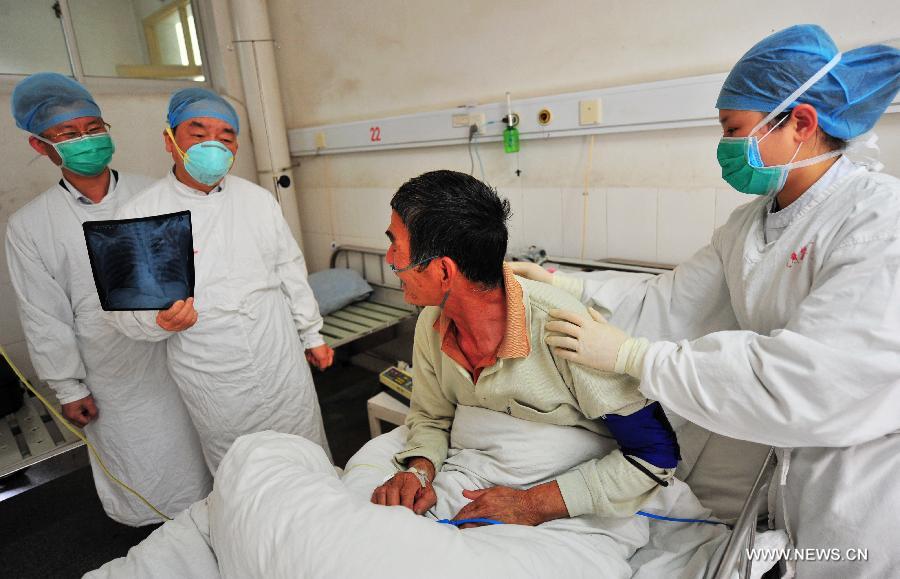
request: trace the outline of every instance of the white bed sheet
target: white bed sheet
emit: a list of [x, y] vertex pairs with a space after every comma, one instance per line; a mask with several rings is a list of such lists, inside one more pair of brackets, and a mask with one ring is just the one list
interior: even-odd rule
[[[641, 517], [595, 523], [575, 520], [555, 521], [537, 528], [512, 525], [461, 530], [415, 515], [401, 507], [377, 507], [367, 502], [372, 489], [394, 470], [389, 458], [405, 444], [406, 428], [401, 427], [370, 442], [350, 460], [341, 480], [319, 447], [299, 437], [269, 432], [240, 437], [221, 464], [213, 494], [150, 535], [126, 555], [85, 576], [90, 579], [115, 578], [226, 577], [331, 577], [338, 576], [405, 577], [438, 576], [496, 576], [672, 577], [695, 579], [707, 577], [729, 533], [721, 526], [650, 521]], [[436, 485], [443, 498], [434, 515], [451, 517], [466, 499], [451, 499], [452, 491], [485, 479], [512, 475], [488, 470], [497, 466], [479, 455], [449, 459], [449, 472]], [[681, 518], [709, 518], [710, 514], [678, 480], [643, 509], [649, 512]], [[493, 431], [473, 433], [487, 441], [478, 452], [515, 452], [516, 440], [492, 440]], [[533, 464], [552, 459], [546, 452], [528, 460]], [[474, 465], [482, 472], [474, 476], [465, 469]], [[580, 460], [577, 451], [570, 460]], [[585, 452], [596, 451], [586, 444]]]

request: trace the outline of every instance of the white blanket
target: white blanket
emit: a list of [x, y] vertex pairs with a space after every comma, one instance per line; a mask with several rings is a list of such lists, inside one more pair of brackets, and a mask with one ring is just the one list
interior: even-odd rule
[[[471, 576], [564, 577], [630, 577], [633, 573], [627, 559], [648, 541], [648, 521], [641, 517], [614, 519], [583, 517], [549, 522], [538, 527], [499, 525], [461, 531], [432, 519], [452, 517], [467, 502], [460, 491], [498, 484], [523, 488], [551, 478], [590, 457], [601, 456], [616, 446], [615, 442], [583, 430], [524, 421], [487, 410], [461, 407], [457, 412], [451, 437], [452, 452], [434, 485], [440, 500], [429, 517], [421, 517], [402, 507], [380, 507], [368, 502], [372, 489], [393, 471], [389, 456], [403, 443], [404, 430], [366, 446], [348, 465], [344, 483], [338, 478], [322, 451], [304, 439], [268, 432], [245, 437], [235, 444], [218, 472], [215, 488], [209, 499], [210, 536], [224, 578], [337, 577]], [[683, 486], [675, 485], [661, 493], [691, 499]], [[701, 530], [707, 538], [725, 534], [711, 526]], [[698, 503], [693, 506], [707, 516]]]
[[[661, 577], [704, 578], [728, 534], [721, 526], [650, 521], [638, 516], [621, 519], [589, 517], [552, 521], [538, 527], [501, 525], [462, 530], [435, 522], [435, 518], [451, 518], [467, 501], [460, 491], [500, 484], [524, 488], [549, 479], [590, 457], [600, 456], [616, 446], [614, 442], [583, 430], [528, 422], [483, 409], [459, 408], [451, 435], [451, 454], [434, 484], [440, 502], [423, 518], [402, 507], [380, 507], [368, 502], [373, 489], [395, 470], [390, 457], [405, 445], [405, 427], [371, 441], [351, 459], [341, 480], [319, 446], [296, 436], [265, 432], [239, 438], [220, 465], [213, 493], [203, 502], [155, 532], [124, 559], [113, 561], [88, 577], [212, 577], [209, 562], [217, 563], [221, 578], [340, 577], [627, 577], [650, 578]], [[675, 481], [643, 509], [657, 514], [685, 518], [709, 518], [709, 514], [681, 481]], [[186, 539], [186, 525], [197, 524], [196, 538]], [[211, 549], [199, 548], [197, 536], [208, 541]], [[195, 550], [196, 569], [191, 569], [190, 551]]]

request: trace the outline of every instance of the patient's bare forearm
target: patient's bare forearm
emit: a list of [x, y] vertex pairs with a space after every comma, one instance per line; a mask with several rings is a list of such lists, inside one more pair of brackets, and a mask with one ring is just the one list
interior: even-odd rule
[[567, 518], [570, 516], [557, 483], [555, 480], [528, 489], [529, 500], [544, 522], [561, 518]]

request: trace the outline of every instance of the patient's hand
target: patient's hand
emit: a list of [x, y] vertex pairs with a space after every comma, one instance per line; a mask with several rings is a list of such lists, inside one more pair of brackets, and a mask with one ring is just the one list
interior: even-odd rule
[[[555, 480], [526, 490], [520, 490], [499, 486], [481, 490], [464, 490], [463, 495], [472, 501], [458, 512], [454, 520], [478, 518], [493, 519], [504, 523], [535, 526], [554, 519], [568, 517], [569, 514]], [[460, 526], [466, 528], [482, 525], [470, 523]]]
[[431, 462], [425, 458], [416, 457], [409, 461], [409, 466], [414, 466], [427, 474], [426, 486], [423, 487], [417, 475], [410, 472], [398, 472], [390, 479], [373, 491], [371, 503], [388, 506], [401, 505], [411, 509], [420, 516], [437, 503], [437, 497], [432, 484], [435, 474], [435, 470]]

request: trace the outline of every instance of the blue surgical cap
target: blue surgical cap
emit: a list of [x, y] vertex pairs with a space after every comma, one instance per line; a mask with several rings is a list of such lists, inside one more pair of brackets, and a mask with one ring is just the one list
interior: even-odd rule
[[175, 92], [170, 98], [167, 117], [168, 123], [173, 130], [181, 123], [187, 120], [200, 117], [206, 117], [217, 118], [230, 124], [237, 134], [239, 130], [239, 122], [237, 114], [232, 106], [219, 95], [212, 91], [202, 88], [187, 88]]
[[[821, 27], [813, 25], [797, 25], [768, 36], [749, 50], [736, 64], [726, 79], [716, 103], [716, 109], [725, 109], [770, 112], [832, 59], [839, 51], [830, 37]], [[786, 109], [801, 103], [812, 105], [817, 110], [819, 126], [829, 135], [846, 140], [864, 134], [872, 128], [900, 90], [900, 50], [886, 45], [871, 45], [845, 52], [835, 66]]]
[[75, 118], [86, 117], [101, 117], [101, 111], [91, 95], [81, 84], [70, 78], [57, 73], [37, 73], [26, 78], [15, 86], [11, 100], [12, 114], [19, 128], [33, 134], [40, 134], [58, 124]]

